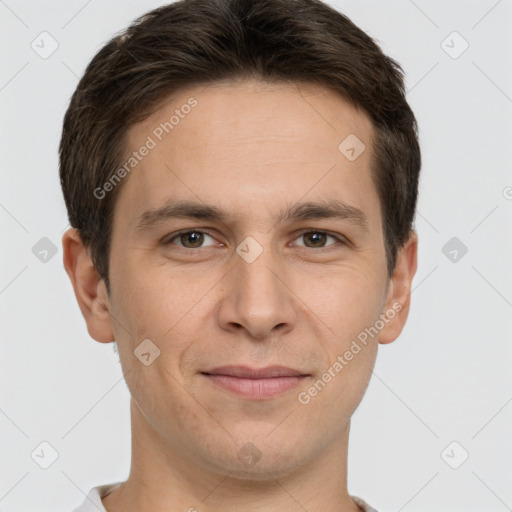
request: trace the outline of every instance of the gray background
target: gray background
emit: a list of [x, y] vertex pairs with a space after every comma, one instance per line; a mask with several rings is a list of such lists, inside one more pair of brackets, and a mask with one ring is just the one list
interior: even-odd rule
[[[512, 277], [507, 262], [512, 261], [512, 177], [510, 161], [512, 99], [512, 0], [453, 1], [401, 0], [383, 1], [330, 1], [379, 42], [384, 51], [401, 63], [407, 75], [408, 98], [419, 120], [423, 165], [416, 227], [419, 235], [419, 267], [413, 283], [412, 308], [407, 326], [397, 342], [380, 348], [374, 375], [365, 398], [353, 417], [349, 461], [349, 490], [382, 511], [473, 511], [500, 512], [512, 509], [512, 397], [510, 320], [512, 311]], [[47, 2], [0, 0], [0, 65], [1, 149], [0, 227], [2, 235], [0, 277], [1, 352], [0, 361], [0, 511], [70, 511], [81, 502], [91, 487], [127, 478], [130, 460], [129, 396], [113, 346], [96, 343], [89, 337], [62, 263], [61, 237], [68, 224], [59, 182], [57, 149], [65, 108], [86, 65], [108, 38], [144, 12], [163, 3], [158, 1], [80, 0]], [[39, 465], [51, 462], [50, 450], [40, 443], [51, 443], [59, 457], [45, 470]], [[50, 50], [54, 39], [59, 47], [45, 59], [39, 53]], [[455, 245], [442, 249], [455, 236]], [[469, 251], [462, 256], [461, 242]]]

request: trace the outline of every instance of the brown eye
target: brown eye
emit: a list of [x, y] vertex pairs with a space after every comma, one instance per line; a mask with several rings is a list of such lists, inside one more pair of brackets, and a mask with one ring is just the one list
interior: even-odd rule
[[204, 238], [203, 234], [199, 232], [191, 232], [185, 233], [180, 235], [180, 241], [185, 247], [190, 248], [196, 248], [201, 246], [203, 242]]
[[340, 243], [344, 243], [341, 239], [335, 236], [322, 231], [309, 231], [301, 234], [297, 239], [302, 239], [305, 241], [304, 245], [298, 244], [301, 246], [309, 248], [323, 248], [334, 244], [326, 244], [329, 238], [339, 242]]
[[[197, 249], [202, 247], [206, 237], [207, 237], [213, 240], [211, 236], [201, 231], [193, 230], [177, 233], [171, 238], [164, 242], [165, 245], [170, 245], [175, 244], [186, 249]], [[179, 243], [175, 243], [176, 239]]]
[[309, 233], [306, 233], [304, 236], [303, 234], [304, 240], [309, 240], [311, 241], [311, 245], [305, 244], [308, 246], [316, 247], [324, 245], [326, 240], [327, 236], [325, 233], [313, 232]]

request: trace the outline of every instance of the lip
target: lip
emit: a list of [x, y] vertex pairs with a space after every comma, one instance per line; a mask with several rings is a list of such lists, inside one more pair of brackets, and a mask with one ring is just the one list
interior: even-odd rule
[[294, 388], [306, 378], [311, 376], [298, 370], [280, 366], [271, 366], [259, 369], [245, 366], [224, 366], [205, 372], [201, 372], [209, 381], [221, 388], [246, 398], [255, 399], [264, 399], [273, 397]]
[[247, 379], [262, 379], [278, 377], [294, 377], [306, 375], [310, 375], [298, 370], [282, 366], [275, 365], [259, 369], [253, 368], [246, 366], [223, 366], [201, 373], [212, 375], [222, 375]]

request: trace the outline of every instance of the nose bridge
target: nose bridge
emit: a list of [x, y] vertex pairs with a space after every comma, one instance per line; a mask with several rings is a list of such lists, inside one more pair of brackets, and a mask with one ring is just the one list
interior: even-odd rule
[[239, 257], [237, 264], [237, 275], [238, 277], [236, 285], [238, 292], [244, 295], [245, 300], [254, 300], [260, 303], [260, 307], [262, 310], [265, 303], [270, 305], [281, 293], [282, 282], [280, 283], [275, 269], [279, 264], [276, 257], [273, 253], [270, 239], [268, 237], [263, 241], [263, 237], [259, 237], [259, 242], [249, 236], [237, 249], [237, 253]]

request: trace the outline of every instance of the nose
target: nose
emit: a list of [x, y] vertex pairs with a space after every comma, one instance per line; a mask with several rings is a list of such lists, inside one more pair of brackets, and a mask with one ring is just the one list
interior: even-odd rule
[[297, 312], [294, 306], [296, 298], [286, 279], [286, 273], [269, 249], [264, 251], [256, 260], [249, 263], [237, 254], [234, 256], [235, 260], [234, 267], [226, 277], [223, 295], [218, 312], [218, 318], [222, 328], [233, 332], [238, 331], [243, 331], [252, 338], [262, 340], [267, 339], [278, 334], [282, 335], [291, 330], [296, 322]]

